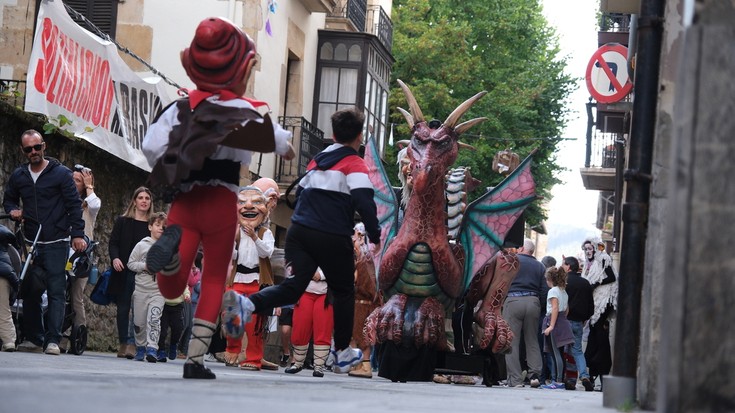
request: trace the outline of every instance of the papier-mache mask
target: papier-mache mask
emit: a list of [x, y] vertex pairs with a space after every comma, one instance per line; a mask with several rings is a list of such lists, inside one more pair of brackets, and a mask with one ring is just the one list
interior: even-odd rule
[[241, 222], [245, 222], [253, 228], [259, 227], [268, 217], [268, 212], [267, 200], [262, 191], [256, 187], [252, 186], [242, 187], [238, 195], [238, 210]]

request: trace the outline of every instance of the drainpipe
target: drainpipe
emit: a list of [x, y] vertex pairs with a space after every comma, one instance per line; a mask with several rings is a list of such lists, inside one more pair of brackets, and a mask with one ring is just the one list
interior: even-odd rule
[[624, 202], [622, 209], [623, 233], [621, 242], [620, 275], [612, 376], [605, 378], [603, 389], [603, 406], [613, 408], [634, 405], [636, 400], [636, 378], [638, 370], [638, 363], [640, 332], [641, 300], [650, 191], [653, 149], [657, 112], [657, 107], [665, 0], [642, 0], [637, 23], [638, 36], [635, 78], [635, 91], [629, 149], [628, 168], [623, 174], [627, 184]]
[[613, 218], [613, 253], [620, 253], [621, 239], [620, 241], [621, 229], [621, 214], [616, 212], [621, 211], [623, 192], [623, 181], [625, 162], [625, 142], [622, 136], [618, 136], [615, 140], [615, 151], [616, 155], [615, 170], [615, 190], [614, 211], [616, 211]]
[[638, 15], [634, 14], [630, 16], [629, 30], [628, 48], [627, 65], [628, 72], [630, 76], [634, 76], [635, 70], [635, 59], [637, 48], [637, 37]]
[[595, 125], [595, 121], [594, 117], [592, 113], [592, 108], [596, 107], [596, 103], [592, 103], [592, 99], [590, 96], [588, 103], [586, 103], [587, 122], [586, 145], [585, 164], [585, 168], [589, 168], [591, 164], [592, 135], [593, 129]]

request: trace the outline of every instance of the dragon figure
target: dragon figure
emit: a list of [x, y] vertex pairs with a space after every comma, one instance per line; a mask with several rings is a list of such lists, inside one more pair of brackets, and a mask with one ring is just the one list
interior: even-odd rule
[[[380, 161], [375, 141], [368, 140], [365, 157], [374, 189], [381, 229], [382, 252], [375, 256], [379, 285], [386, 301], [368, 317], [364, 330], [367, 340], [373, 343], [388, 343], [393, 350], [387, 351], [384, 344], [379, 375], [396, 381], [430, 381], [433, 374], [435, 351], [450, 350], [446, 337], [445, 320], [451, 317], [455, 302], [467, 289], [475, 320], [482, 328], [481, 346], [496, 352], [507, 352], [514, 336], [501, 314], [501, 307], [511, 282], [518, 270], [518, 260], [514, 254], [501, 250], [505, 236], [528, 204], [536, 199], [534, 182], [530, 170], [530, 155], [502, 182], [466, 207], [457, 230], [448, 204], [458, 204], [451, 194], [445, 191], [447, 180], [456, 180], [457, 170], [448, 171], [456, 159], [460, 147], [472, 147], [458, 141], [460, 135], [487, 118], [477, 118], [458, 124], [460, 118], [487, 92], [480, 92], [457, 107], [444, 122], [426, 121], [412, 93], [402, 81], [397, 80], [408, 101], [410, 112], [398, 107], [411, 128], [411, 137], [408, 149], [412, 187], [399, 229], [397, 223], [399, 203]], [[467, 174], [467, 182], [474, 180]], [[451, 240], [454, 233], [457, 241]]]

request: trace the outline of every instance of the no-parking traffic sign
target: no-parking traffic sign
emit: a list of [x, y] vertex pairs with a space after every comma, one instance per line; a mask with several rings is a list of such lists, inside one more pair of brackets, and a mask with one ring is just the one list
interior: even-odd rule
[[629, 93], [633, 86], [628, 75], [627, 64], [627, 48], [621, 44], [613, 43], [608, 43], [599, 48], [593, 55], [587, 67], [585, 78], [588, 90], [595, 100], [601, 103], [610, 103], [619, 101]]

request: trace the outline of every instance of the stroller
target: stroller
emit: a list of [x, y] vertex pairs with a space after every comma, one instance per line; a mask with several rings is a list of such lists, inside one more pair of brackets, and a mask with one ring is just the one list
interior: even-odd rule
[[[16, 223], [15, 242], [6, 246], [14, 269], [20, 281], [20, 287], [12, 306], [11, 311], [16, 330], [17, 344], [25, 340], [22, 327], [23, 307], [23, 298], [24, 294], [38, 293], [41, 289], [45, 290], [45, 281], [42, 275], [37, 275], [44, 272], [32, 264], [36, 254], [36, 247], [41, 230], [41, 223], [38, 224], [38, 230], [32, 243], [28, 246], [21, 230], [22, 224]], [[88, 332], [85, 326], [79, 326], [72, 329], [75, 313], [71, 301], [71, 289], [73, 280], [77, 273], [81, 276], [88, 275], [91, 268], [94, 250], [97, 243], [89, 242], [87, 250], [83, 253], [84, 257], [75, 257], [75, 262], [67, 263], [65, 295], [65, 312], [61, 332], [70, 330], [70, 334], [64, 336], [70, 343], [69, 352], [80, 356], [86, 349]], [[42, 316], [45, 324], [47, 319], [48, 302], [46, 292], [42, 292]], [[0, 215], [0, 220], [10, 218], [9, 214]], [[86, 270], [82, 269], [85, 263], [89, 266]], [[30, 272], [35, 275], [26, 277]], [[23, 217], [31, 221], [32, 218]]]
[[83, 236], [88, 247], [83, 251], [77, 252], [73, 252], [69, 258], [66, 269], [66, 275], [67, 279], [66, 288], [65, 315], [62, 326], [62, 332], [69, 332], [68, 336], [64, 333], [63, 337], [68, 339], [70, 345], [68, 350], [71, 354], [80, 355], [86, 350], [88, 335], [88, 328], [84, 325], [74, 326], [74, 320], [76, 313], [73, 307], [72, 300], [72, 286], [77, 278], [82, 279], [87, 279], [95, 266], [97, 259], [95, 253], [98, 242], [89, 240], [87, 236]]
[[[10, 289], [9, 294], [10, 298], [8, 303], [0, 303], [0, 305], [10, 305], [13, 322], [16, 330], [16, 338], [18, 327], [15, 307], [17, 293], [19, 288], [19, 280], [18, 276], [21, 272], [22, 265], [21, 258], [18, 252], [16, 239], [14, 233], [4, 225], [0, 225], [0, 263], [2, 272], [0, 276], [7, 280]], [[0, 215], [0, 219], [7, 219], [10, 215]], [[8, 343], [3, 343], [4, 347]]]

